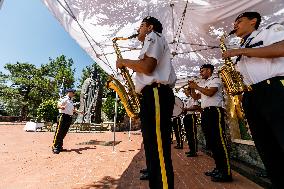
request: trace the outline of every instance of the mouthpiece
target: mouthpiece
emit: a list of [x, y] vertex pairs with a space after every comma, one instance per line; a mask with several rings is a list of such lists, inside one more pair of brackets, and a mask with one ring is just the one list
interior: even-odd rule
[[233, 30], [227, 35], [229, 36], [235, 33], [236, 31], [237, 30]]
[[134, 34], [128, 37], [128, 39], [136, 38], [139, 34], [137, 33], [135, 34]]

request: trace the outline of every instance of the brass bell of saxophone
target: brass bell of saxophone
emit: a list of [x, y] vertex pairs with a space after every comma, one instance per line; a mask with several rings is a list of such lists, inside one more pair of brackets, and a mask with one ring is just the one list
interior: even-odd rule
[[[107, 82], [107, 88], [113, 89], [118, 95], [126, 111], [127, 115], [131, 118], [139, 117], [138, 116], [138, 115], [140, 111], [140, 101], [138, 95], [135, 91], [135, 87], [131, 77], [127, 68], [120, 68], [122, 77], [125, 82], [125, 84], [121, 84], [121, 82], [113, 76], [109, 76], [109, 78]], [[117, 56], [117, 58], [122, 58], [121, 52], [118, 46], [117, 41], [118, 40], [126, 40], [134, 38], [138, 36], [138, 34], [135, 34], [131, 36], [126, 38], [120, 37], [116, 37], [112, 39], [114, 49]]]

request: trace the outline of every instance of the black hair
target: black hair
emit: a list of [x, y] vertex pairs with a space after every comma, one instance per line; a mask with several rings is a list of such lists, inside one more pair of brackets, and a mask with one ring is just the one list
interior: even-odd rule
[[162, 33], [163, 27], [160, 21], [154, 17], [150, 16], [145, 17], [142, 21], [143, 22], [144, 22], [149, 25], [153, 25], [153, 30], [158, 33]]
[[261, 22], [261, 15], [257, 12], [243, 12], [245, 13], [241, 13], [235, 20], [236, 21], [241, 18], [244, 17], [249, 18], [247, 19], [251, 20], [255, 18], [257, 19], [255, 26], [255, 29], [259, 29], [258, 28]]
[[204, 68], [209, 68], [213, 74], [214, 68], [215, 67], [211, 64], [203, 64], [200, 68], [200, 70]]

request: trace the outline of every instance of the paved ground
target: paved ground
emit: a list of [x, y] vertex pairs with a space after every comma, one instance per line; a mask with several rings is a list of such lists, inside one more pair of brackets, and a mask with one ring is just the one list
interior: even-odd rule
[[[64, 147], [69, 150], [56, 155], [51, 153], [51, 146], [53, 138], [53, 133], [49, 132], [27, 132], [23, 131], [23, 125], [19, 126], [13, 125], [6, 126], [0, 125], [0, 168], [1, 172], [0, 179], [0, 189], [111, 189], [115, 188], [122, 189], [147, 189], [148, 182], [139, 180], [139, 170], [144, 167], [145, 163], [144, 154], [141, 143], [142, 139], [139, 132], [133, 132], [130, 137], [132, 139], [129, 142], [128, 133], [116, 133], [116, 140], [121, 142], [113, 147], [112, 143], [114, 135], [110, 132], [98, 133], [68, 133], [66, 137]], [[234, 182], [230, 183], [212, 183], [208, 177], [204, 176], [203, 172], [212, 169], [213, 165], [212, 159], [201, 152], [198, 157], [192, 158], [185, 157], [184, 152], [188, 149], [180, 150], [174, 149], [172, 154], [175, 176], [175, 189], [259, 189], [261, 187], [242, 176], [234, 172]]]

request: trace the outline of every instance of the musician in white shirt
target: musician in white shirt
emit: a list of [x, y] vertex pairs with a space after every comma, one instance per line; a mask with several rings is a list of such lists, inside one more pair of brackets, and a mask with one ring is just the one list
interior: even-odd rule
[[58, 102], [57, 107], [59, 110], [59, 116], [55, 133], [52, 147], [52, 151], [54, 154], [58, 154], [63, 151], [65, 151], [65, 149], [63, 149], [63, 141], [68, 131], [72, 121], [73, 112], [82, 113], [75, 109], [74, 104], [72, 100], [75, 94], [75, 90], [73, 89], [66, 89], [66, 96], [62, 97]]
[[148, 15], [142, 22], [138, 31], [138, 40], [144, 43], [138, 60], [120, 59], [117, 60], [117, 68], [126, 67], [136, 71], [135, 91], [142, 94], [140, 113], [140, 117], [142, 128], [142, 132], [145, 151], [147, 168], [149, 173], [149, 185], [151, 189], [174, 188], [174, 177], [171, 156], [171, 119], [173, 111], [174, 101], [174, 96], [172, 88], [175, 85], [176, 77], [170, 58], [170, 51], [166, 40], [162, 33], [163, 27], [159, 20]]
[[195, 113], [195, 111], [199, 110], [200, 107], [199, 106], [198, 101], [193, 99], [190, 95], [191, 91], [191, 90], [187, 88], [183, 90], [185, 91], [184, 92], [187, 97], [184, 109], [183, 108], [183, 112], [185, 115], [183, 119], [183, 123], [186, 136], [188, 142], [189, 150], [191, 151], [184, 153], [188, 156], [186, 157], [193, 157], [197, 156], [198, 147], [197, 134], [197, 117]]
[[[223, 104], [223, 97], [222, 92], [223, 86], [220, 78], [214, 75], [213, 76], [214, 66], [210, 64], [205, 64], [200, 67], [200, 73], [201, 77], [205, 80], [203, 86], [199, 86], [195, 81], [189, 81], [189, 86], [192, 90], [191, 96], [195, 99], [201, 99], [201, 106], [202, 110], [201, 119], [201, 124], [206, 140], [207, 147], [211, 150], [214, 158], [216, 167], [211, 171], [205, 172], [205, 176], [211, 176], [211, 180], [215, 182], [228, 182], [232, 181], [232, 177], [230, 161], [228, 150], [228, 145], [225, 132], [224, 109], [222, 108]], [[200, 92], [199, 94], [195, 93], [195, 89]]]
[[283, 180], [284, 176], [284, 125], [284, 110], [283, 112], [284, 103], [283, 99], [284, 95], [284, 26], [277, 23], [270, 24], [260, 31], [258, 28], [261, 22], [261, 15], [257, 12], [244, 12], [235, 19], [234, 28], [235, 35], [241, 38], [243, 43], [240, 44], [240, 48], [229, 50], [223, 53], [223, 58], [237, 56], [237, 68], [243, 76], [245, 84], [250, 86], [251, 90], [244, 92], [242, 104], [248, 121], [253, 140], [267, 171], [272, 183], [272, 188], [280, 189], [284, 188], [284, 184]]

